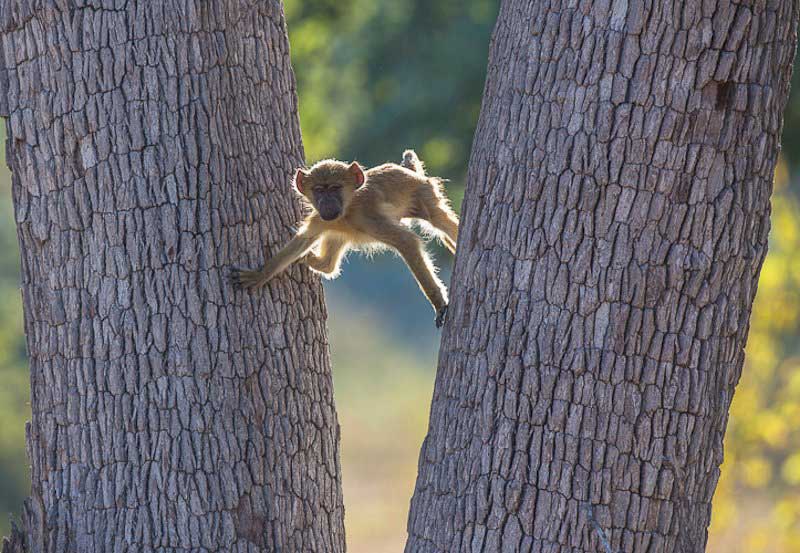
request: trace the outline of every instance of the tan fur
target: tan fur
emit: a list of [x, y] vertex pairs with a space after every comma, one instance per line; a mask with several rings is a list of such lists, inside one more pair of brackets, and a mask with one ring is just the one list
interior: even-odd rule
[[[361, 167], [355, 163], [349, 165], [335, 160], [323, 160], [307, 171], [299, 170], [296, 183], [298, 190], [313, 208], [296, 236], [259, 271], [234, 271], [232, 276], [235, 283], [244, 288], [256, 288], [264, 285], [294, 262], [302, 259], [312, 269], [330, 278], [338, 276], [341, 260], [349, 249], [370, 250], [387, 246], [395, 250], [402, 256], [437, 313], [437, 326], [443, 319], [447, 304], [446, 289], [438, 277], [421, 240], [406, 224], [413, 220], [421, 222], [426, 230], [440, 239], [451, 252], [455, 253], [458, 231], [458, 219], [444, 193], [441, 179], [427, 177], [422, 163], [412, 150], [404, 152], [403, 165], [388, 163], [368, 170], [360, 177]], [[336, 191], [340, 190], [342, 213], [334, 220], [325, 221], [318, 212], [318, 193]], [[358, 186], [358, 178], [365, 178], [364, 184]]]

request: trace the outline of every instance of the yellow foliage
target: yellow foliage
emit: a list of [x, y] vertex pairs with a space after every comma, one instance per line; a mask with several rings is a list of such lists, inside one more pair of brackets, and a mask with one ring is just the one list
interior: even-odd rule
[[776, 413], [771, 411], [766, 411], [755, 417], [757, 426], [758, 424], [759, 434], [763, 439], [764, 443], [774, 448], [780, 448], [785, 447], [789, 433], [788, 421], [785, 420]]
[[785, 482], [790, 485], [800, 485], [800, 451], [791, 455], [783, 464], [782, 475]]
[[770, 536], [768, 532], [765, 528], [759, 528], [750, 533], [746, 540], [747, 544], [747, 551], [767, 551], [770, 540]]
[[709, 552], [800, 552], [800, 340], [800, 318], [800, 210], [796, 193], [791, 189], [787, 165], [781, 159], [776, 170], [769, 252], [760, 276], [758, 292], [754, 305], [743, 373], [732, 406], [722, 477], [715, 497], [709, 547]]
[[760, 331], [760, 329], [755, 325], [761, 321], [752, 319], [753, 328], [750, 333], [748, 342], [746, 359], [748, 364], [748, 368], [752, 366], [754, 373], [753, 377], [759, 378], [770, 375], [773, 367], [777, 360], [775, 348], [772, 339], [768, 333]]
[[761, 456], [755, 456], [742, 461], [742, 477], [744, 481], [749, 487], [756, 488], [761, 488], [767, 485], [771, 478], [772, 472], [770, 463]]

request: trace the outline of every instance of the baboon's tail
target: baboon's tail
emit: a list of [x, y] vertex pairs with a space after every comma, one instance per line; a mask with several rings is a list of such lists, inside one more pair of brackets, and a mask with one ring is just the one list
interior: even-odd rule
[[403, 160], [401, 165], [406, 168], [422, 175], [425, 175], [424, 165], [417, 155], [414, 150], [408, 149], [403, 154]]

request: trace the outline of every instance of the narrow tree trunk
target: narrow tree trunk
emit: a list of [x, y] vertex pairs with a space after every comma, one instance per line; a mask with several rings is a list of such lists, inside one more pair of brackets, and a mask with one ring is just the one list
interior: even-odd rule
[[274, 248], [286, 241], [301, 214], [290, 190], [291, 170], [303, 161], [295, 92], [281, 3], [191, 0], [156, 2], [98, 0], [82, 8], [63, 0], [2, 1], [2, 55], [0, 59], [0, 113], [8, 117], [8, 153], [22, 258], [22, 286], [31, 370], [33, 415], [28, 438], [33, 484], [25, 521], [31, 552], [176, 551], [344, 551], [343, 511], [338, 462], [338, 434], [327, 348], [324, 301], [319, 281], [298, 267], [257, 294], [234, 292], [225, 279], [230, 264], [253, 265], [263, 260], [262, 245]]
[[444, 333], [429, 430], [420, 458], [419, 475], [410, 513], [408, 551], [613, 551], [696, 552], [704, 550], [713, 492], [719, 477], [728, 409], [740, 375], [751, 307], [767, 245], [771, 188], [796, 41], [797, 1], [582, 2], [505, 0], [494, 35], [484, 101], [471, 160], [448, 323]]

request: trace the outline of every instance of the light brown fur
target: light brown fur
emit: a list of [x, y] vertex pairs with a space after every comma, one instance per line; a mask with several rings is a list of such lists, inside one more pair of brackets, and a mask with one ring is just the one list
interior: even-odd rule
[[[333, 160], [320, 161], [307, 171], [298, 170], [295, 183], [298, 190], [310, 203], [312, 210], [295, 237], [258, 271], [234, 270], [232, 277], [235, 283], [244, 288], [256, 288], [264, 285], [294, 262], [302, 259], [312, 269], [330, 278], [338, 276], [341, 259], [349, 249], [364, 250], [386, 247], [396, 250], [405, 260], [437, 314], [437, 327], [443, 322], [447, 306], [447, 292], [427, 254], [422, 241], [406, 224], [413, 220], [420, 221], [429, 232], [439, 238], [450, 251], [455, 253], [458, 231], [458, 218], [449, 205], [440, 179], [425, 176], [424, 167], [414, 152], [410, 150], [405, 152], [402, 166], [390, 162], [365, 171], [356, 163], [348, 164]], [[325, 213], [324, 201], [332, 202], [341, 209], [333, 220], [324, 220], [320, 213]]]

